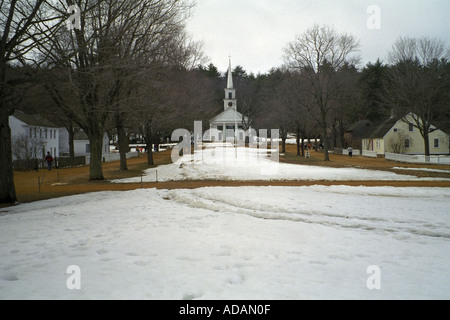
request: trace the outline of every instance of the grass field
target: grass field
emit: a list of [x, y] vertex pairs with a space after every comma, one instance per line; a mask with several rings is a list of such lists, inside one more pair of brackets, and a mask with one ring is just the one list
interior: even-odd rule
[[[110, 180], [140, 176], [143, 170], [148, 168], [146, 154], [140, 157], [127, 160], [128, 171], [119, 171], [119, 162], [103, 163], [104, 181], [89, 181], [89, 166], [48, 170], [32, 171], [14, 171], [14, 176], [16, 191], [19, 202], [27, 202], [89, 192], [131, 190], [141, 188], [173, 189], [182, 188], [195, 188], [207, 186], [240, 186], [244, 185], [259, 186], [265, 185], [282, 186], [323, 185], [355, 185], [378, 186], [421, 187], [450, 187], [450, 181], [269, 181], [176, 181], [153, 183], [109, 183]], [[434, 165], [397, 163], [380, 158], [352, 157], [331, 154], [329, 163], [324, 161], [322, 153], [311, 151], [311, 158], [306, 159], [296, 155], [296, 145], [287, 145], [286, 153], [280, 156], [280, 161], [297, 164], [336, 167], [350, 167], [366, 169], [390, 171], [400, 174], [411, 174], [423, 177], [431, 177], [450, 178], [450, 167]], [[154, 159], [156, 166], [171, 163], [170, 150], [154, 154]], [[441, 172], [399, 170], [393, 168], [421, 168], [445, 170], [449, 170], [449, 173]]]

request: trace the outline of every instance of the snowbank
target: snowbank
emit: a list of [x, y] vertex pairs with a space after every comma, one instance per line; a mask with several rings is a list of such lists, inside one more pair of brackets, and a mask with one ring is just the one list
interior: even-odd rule
[[[0, 299], [450, 299], [450, 188], [402, 188], [380, 187], [313, 186], [309, 187], [262, 187], [206, 188], [191, 190], [140, 190], [124, 192], [102, 192], [37, 202], [0, 210]], [[371, 275], [369, 266], [379, 267], [380, 289], [371, 290], [367, 285]], [[78, 266], [80, 289], [69, 289], [72, 277], [76, 275], [68, 266]]]

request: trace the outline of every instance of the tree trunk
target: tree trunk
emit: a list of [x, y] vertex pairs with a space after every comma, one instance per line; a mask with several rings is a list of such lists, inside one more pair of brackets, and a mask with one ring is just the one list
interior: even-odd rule
[[324, 128], [323, 129], [323, 134], [322, 139], [323, 137], [323, 143], [322, 141], [324, 148], [324, 161], [330, 161], [329, 155], [328, 153], [329, 149], [328, 134], [326, 127]]
[[303, 157], [305, 156], [304, 143], [304, 138], [301, 138], [300, 146], [301, 150], [301, 156]]
[[342, 148], [347, 148], [348, 146], [345, 139], [345, 135], [343, 131], [340, 131], [340, 136], [341, 144]]
[[425, 156], [430, 156], [430, 147], [429, 138], [429, 134], [428, 130], [425, 130], [424, 134], [423, 135], [425, 151]]
[[336, 121], [333, 121], [332, 129], [333, 139], [333, 143], [332, 148], [336, 148], [337, 146], [337, 130]]
[[118, 120], [116, 126], [118, 137], [119, 150], [120, 158], [120, 171], [124, 171], [128, 170], [127, 165], [126, 153], [129, 151], [129, 146], [128, 139], [124, 126], [122, 125], [122, 121]]
[[147, 147], [148, 160], [147, 163], [149, 166], [153, 166], [154, 165], [153, 154], [153, 138], [152, 133], [151, 126], [148, 122], [145, 126], [145, 139]]
[[2, 105], [0, 108], [0, 203], [9, 203], [13, 204], [17, 201], [13, 177], [12, 159], [11, 140], [11, 131], [9, 125], [9, 116], [8, 111], [6, 106]]
[[92, 135], [89, 137], [91, 153], [90, 164], [90, 169], [89, 180], [104, 180], [102, 168], [102, 162], [103, 140], [103, 133], [101, 134]]
[[297, 156], [300, 156], [301, 154], [300, 139], [300, 134], [301, 134], [299, 129], [297, 129], [296, 136], [296, 140], [297, 152]]
[[288, 134], [287, 130], [281, 130], [281, 136], [282, 144], [282, 148], [281, 153], [285, 153], [286, 151], [286, 144], [287, 134]]
[[74, 145], [74, 133], [75, 135], [74, 129], [72, 124], [70, 124], [68, 128], [67, 127], [69, 138], [69, 156], [71, 160], [74, 160], [75, 156]]

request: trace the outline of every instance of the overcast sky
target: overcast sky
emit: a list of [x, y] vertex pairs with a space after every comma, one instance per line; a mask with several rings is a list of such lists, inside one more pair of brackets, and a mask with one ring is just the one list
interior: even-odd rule
[[[228, 56], [231, 55], [233, 66], [240, 65], [249, 73], [264, 73], [274, 67], [283, 65], [283, 48], [299, 34], [316, 24], [333, 26], [337, 31], [350, 33], [360, 40], [360, 52], [362, 59], [362, 66], [379, 58], [385, 62], [387, 54], [395, 40], [402, 36], [420, 37], [427, 36], [441, 39], [450, 44], [450, 0], [305, 0], [196, 0], [197, 4], [187, 25], [188, 31], [196, 41], [204, 41], [204, 50], [209, 59], [220, 71], [226, 71], [228, 64]], [[380, 28], [371, 23], [372, 29], [368, 28], [368, 20], [375, 23], [376, 12], [367, 10], [371, 5], [379, 8]]]

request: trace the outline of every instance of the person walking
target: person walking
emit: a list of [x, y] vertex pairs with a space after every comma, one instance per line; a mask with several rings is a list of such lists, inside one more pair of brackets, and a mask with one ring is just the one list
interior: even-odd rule
[[47, 152], [47, 154], [45, 158], [46, 163], [47, 161], [48, 170], [51, 171], [52, 167], [53, 158], [50, 153], [51, 152]]
[[351, 158], [352, 156], [353, 151], [352, 147], [349, 147], [348, 149], [348, 153]]

